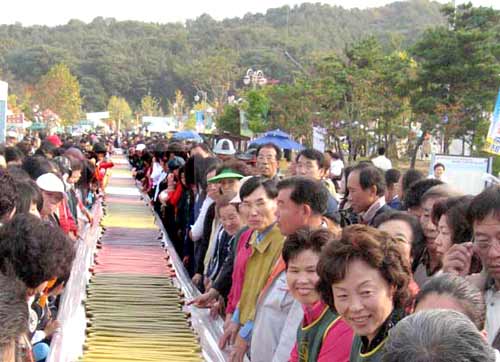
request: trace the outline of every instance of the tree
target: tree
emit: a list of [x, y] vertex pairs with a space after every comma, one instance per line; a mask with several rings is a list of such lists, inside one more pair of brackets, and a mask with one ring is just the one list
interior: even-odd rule
[[185, 116], [188, 112], [188, 107], [187, 105], [184, 97], [181, 90], [177, 89], [175, 92], [175, 98], [173, 103], [169, 101], [168, 100], [168, 104], [169, 114], [176, 118], [177, 122], [178, 125], [181, 126], [184, 118]]
[[238, 105], [228, 105], [230, 104], [224, 106], [224, 109], [221, 115], [216, 118], [216, 127], [219, 132], [228, 132], [233, 135], [240, 135], [240, 111]]
[[160, 116], [162, 113], [159, 103], [159, 101], [155, 98], [148, 94], [141, 99], [141, 104], [139, 113], [143, 116]]
[[50, 109], [60, 117], [64, 124], [71, 124], [80, 119], [81, 113], [81, 105], [80, 88], [78, 80], [71, 73], [68, 67], [63, 64], [57, 64], [50, 69], [48, 73], [43, 76], [38, 83], [35, 88], [34, 100], [44, 109]]
[[264, 90], [259, 90], [255, 89], [247, 92], [245, 96], [246, 100], [247, 106], [245, 110], [248, 121], [249, 129], [254, 132], [257, 133], [265, 131], [268, 129], [268, 114], [270, 105], [270, 101]]
[[[412, 98], [412, 106], [422, 126], [422, 133], [439, 133], [443, 139], [446, 153], [449, 142], [454, 138], [461, 138], [471, 133], [473, 144], [479, 126], [487, 114], [491, 111], [500, 80], [500, 48], [498, 44], [500, 12], [486, 8], [473, 8], [470, 3], [456, 7], [445, 7], [443, 12], [448, 18], [449, 26], [435, 28], [427, 31], [421, 39], [413, 48], [413, 53], [419, 63], [415, 88]], [[417, 150], [423, 139], [422, 137], [417, 143], [413, 156], [414, 161]]]
[[133, 108], [139, 109], [142, 97], [149, 92], [163, 105], [175, 96], [175, 90], [180, 89], [189, 100], [196, 90], [206, 91], [213, 107], [221, 114], [229, 91], [237, 89], [245, 70], [251, 67], [263, 69], [268, 78], [291, 84], [296, 76], [292, 71], [300, 69], [299, 63], [307, 67], [314, 52], [334, 52], [340, 55], [346, 45], [371, 34], [379, 40], [384, 50], [399, 37], [396, 43], [403, 49], [414, 43], [426, 28], [445, 23], [445, 17], [439, 12], [440, 4], [434, 1], [420, 0], [393, 3], [376, 9], [348, 10], [320, 3], [270, 9], [263, 14], [247, 14], [243, 17], [218, 21], [207, 15], [182, 23], [157, 24], [99, 18], [87, 24], [73, 20], [64, 25], [51, 28], [40, 26], [0, 25], [0, 66], [4, 79], [9, 81], [10, 88], [16, 90], [26, 85], [33, 85], [57, 63], [67, 64], [80, 81], [83, 107], [86, 111], [102, 111], [112, 95], [124, 97]]
[[230, 90], [235, 88], [235, 81], [240, 77], [242, 72], [237, 65], [237, 54], [232, 50], [228, 49], [218, 50], [215, 55], [210, 55], [205, 57], [201, 57], [194, 63], [193, 68], [194, 75], [193, 80], [193, 84], [196, 90], [202, 90], [207, 92], [214, 105], [217, 114], [222, 114], [224, 105], [227, 101], [227, 97]]
[[120, 131], [122, 126], [122, 122], [127, 129], [130, 125], [130, 121], [132, 117], [132, 111], [127, 101], [123, 98], [115, 96], [112, 96], [109, 100], [107, 109], [110, 115], [110, 119], [116, 123], [117, 130]]

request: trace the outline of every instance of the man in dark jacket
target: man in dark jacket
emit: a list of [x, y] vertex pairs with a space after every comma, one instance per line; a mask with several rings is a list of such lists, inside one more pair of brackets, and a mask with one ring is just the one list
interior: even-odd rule
[[358, 216], [359, 223], [373, 226], [376, 218], [383, 213], [392, 210], [386, 204], [385, 195], [386, 187], [384, 174], [382, 170], [369, 164], [363, 163], [354, 167], [348, 177], [347, 187], [349, 191], [348, 199], [351, 204], [353, 210]]

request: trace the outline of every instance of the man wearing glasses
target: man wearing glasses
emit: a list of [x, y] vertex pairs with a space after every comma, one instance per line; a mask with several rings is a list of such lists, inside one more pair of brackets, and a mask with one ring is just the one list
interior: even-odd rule
[[276, 185], [280, 179], [278, 174], [279, 168], [279, 162], [281, 158], [282, 153], [279, 147], [271, 143], [267, 143], [259, 146], [256, 153], [257, 157], [256, 167], [260, 175], [266, 178], [272, 180]]

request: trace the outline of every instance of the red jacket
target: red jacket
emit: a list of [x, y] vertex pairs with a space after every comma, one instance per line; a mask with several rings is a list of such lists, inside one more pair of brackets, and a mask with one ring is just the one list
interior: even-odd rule
[[67, 200], [63, 198], [63, 200], [59, 205], [59, 223], [61, 228], [66, 235], [72, 232], [76, 235], [78, 234], [78, 227], [73, 217], [69, 208]]

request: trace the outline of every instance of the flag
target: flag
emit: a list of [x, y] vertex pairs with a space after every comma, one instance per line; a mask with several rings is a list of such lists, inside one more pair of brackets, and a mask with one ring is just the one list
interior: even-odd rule
[[487, 139], [485, 147], [485, 151], [496, 155], [500, 155], [500, 89], [498, 94], [496, 104], [493, 113], [491, 117], [491, 121], [489, 129], [487, 136]]

